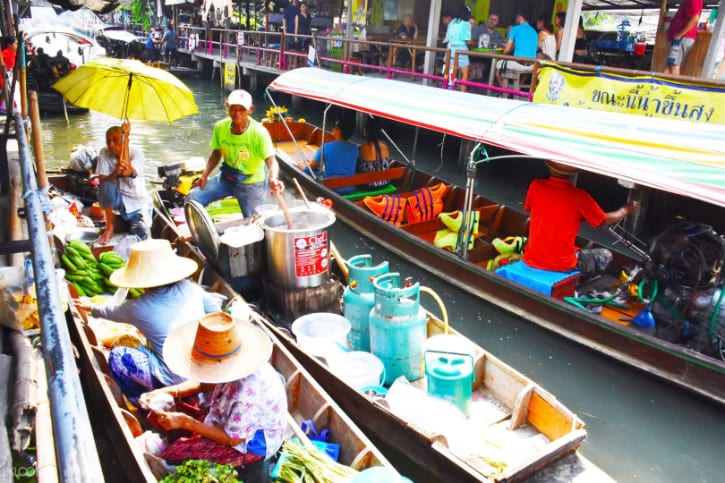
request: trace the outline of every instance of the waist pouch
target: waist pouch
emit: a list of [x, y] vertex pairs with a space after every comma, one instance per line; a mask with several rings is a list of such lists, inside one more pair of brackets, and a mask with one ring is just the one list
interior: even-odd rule
[[221, 167], [220, 170], [221, 177], [231, 183], [239, 184], [243, 184], [251, 176], [242, 173], [224, 163]]

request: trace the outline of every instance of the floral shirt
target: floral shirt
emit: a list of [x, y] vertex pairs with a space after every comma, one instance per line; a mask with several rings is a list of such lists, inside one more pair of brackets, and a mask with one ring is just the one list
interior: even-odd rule
[[210, 411], [203, 422], [221, 428], [232, 438], [241, 438], [245, 440], [234, 448], [243, 453], [247, 453], [247, 442], [252, 439], [258, 429], [264, 430], [267, 458], [275, 454], [282, 444], [284, 437], [287, 406], [286, 394], [282, 378], [269, 363], [266, 363], [254, 373], [239, 380], [218, 385], [214, 389], [210, 402]]

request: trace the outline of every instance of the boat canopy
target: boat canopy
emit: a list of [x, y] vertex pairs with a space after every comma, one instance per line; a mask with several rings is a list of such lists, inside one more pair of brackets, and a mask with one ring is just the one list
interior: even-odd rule
[[300, 68], [283, 73], [270, 84], [269, 89], [367, 113], [411, 125], [532, 156], [551, 159], [574, 167], [725, 207], [725, 126], [671, 120], [490, 97], [393, 80], [331, 72], [317, 68]]

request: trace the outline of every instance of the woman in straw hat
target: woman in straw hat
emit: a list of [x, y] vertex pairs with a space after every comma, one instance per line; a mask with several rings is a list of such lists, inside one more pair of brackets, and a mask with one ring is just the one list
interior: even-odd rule
[[[181, 429], [193, 432], [193, 437], [177, 439], [157, 455], [174, 464], [190, 458], [202, 458], [221, 464], [244, 466], [273, 456], [281, 446], [284, 438], [287, 407], [286, 393], [282, 378], [268, 362], [272, 352], [272, 342], [257, 326], [234, 319], [223, 311], [203, 316], [199, 321], [175, 329], [168, 337], [164, 346], [164, 356], [171, 369], [189, 380], [182, 383], [150, 392], [141, 396], [140, 405], [153, 411], [153, 421], [165, 431]], [[158, 399], [187, 397], [205, 391], [212, 391], [207, 415], [202, 422], [182, 412], [154, 409]]]
[[162, 354], [163, 346], [169, 333], [176, 328], [200, 318], [206, 313], [218, 311], [220, 307], [219, 300], [188, 279], [197, 269], [197, 262], [176, 255], [167, 240], [149, 239], [132, 245], [127, 265], [113, 272], [110, 277], [110, 282], [119, 287], [145, 289], [144, 294], [137, 299], [128, 299], [116, 306], [108, 305], [94, 307], [90, 310], [93, 316], [134, 325], [141, 331], [146, 338], [149, 347], [141, 345], [134, 348], [122, 346], [114, 347], [109, 354], [109, 368], [124, 394], [134, 405], [141, 393], [183, 381], [181, 377], [169, 369]]
[[612, 258], [611, 251], [602, 248], [587, 250], [577, 248], [575, 241], [582, 221], [586, 220], [593, 227], [605, 226], [619, 221], [636, 210], [637, 202], [629, 202], [617, 210], [606, 213], [588, 192], [575, 186], [570, 178], [578, 172], [574, 167], [552, 161], [546, 161], [551, 177], [533, 180], [528, 190], [524, 204], [524, 209], [530, 212], [530, 221], [528, 241], [524, 251], [523, 262], [532, 267], [547, 270], [565, 272], [577, 269], [581, 271], [584, 278], [602, 273]]

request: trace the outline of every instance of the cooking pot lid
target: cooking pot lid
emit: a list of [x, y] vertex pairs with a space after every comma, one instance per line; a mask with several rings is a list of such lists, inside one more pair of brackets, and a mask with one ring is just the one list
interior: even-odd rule
[[203, 206], [198, 202], [190, 200], [185, 202], [184, 210], [188, 226], [194, 241], [199, 247], [204, 255], [212, 262], [217, 262], [219, 254], [220, 239], [216, 228], [210, 217]]

